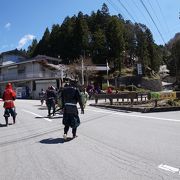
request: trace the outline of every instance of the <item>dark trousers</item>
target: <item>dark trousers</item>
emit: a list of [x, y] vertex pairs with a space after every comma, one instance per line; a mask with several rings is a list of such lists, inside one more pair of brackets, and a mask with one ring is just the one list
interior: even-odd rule
[[[72, 128], [72, 133], [74, 138], [76, 135], [77, 128]], [[65, 126], [64, 129], [64, 134], [67, 134], [69, 130], [69, 126]]]
[[47, 101], [48, 115], [49, 117], [51, 114], [51, 109], [53, 109], [53, 115], [55, 115], [55, 101], [51, 100], [50, 100], [48, 101]]
[[6, 108], [4, 112], [4, 114], [6, 125], [8, 125], [8, 119], [10, 116], [10, 114], [13, 118], [13, 122], [15, 125], [15, 121], [17, 113], [16, 114], [15, 108]]

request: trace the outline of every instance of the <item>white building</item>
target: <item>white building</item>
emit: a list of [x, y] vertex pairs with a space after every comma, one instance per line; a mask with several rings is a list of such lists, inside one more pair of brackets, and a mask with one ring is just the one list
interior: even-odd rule
[[[23, 55], [21, 51], [15, 50], [4, 52], [4, 53], [0, 54], [0, 94], [1, 96], [7, 83], [10, 82], [12, 83], [14, 88], [17, 92], [17, 96], [20, 98], [31, 98], [35, 99], [39, 98], [39, 93], [42, 89], [46, 90], [51, 85], [57, 88], [61, 87], [63, 82], [63, 78], [70, 78], [71, 74], [68, 70], [68, 66], [62, 65], [60, 59], [42, 55], [39, 55], [33, 58], [29, 59]], [[86, 66], [82, 69], [87, 70], [92, 69], [96, 71], [108, 71], [110, 68], [104, 65], [102, 66]], [[78, 67], [79, 70], [83, 67]], [[83, 75], [86, 76], [86, 74]]]
[[164, 77], [169, 75], [169, 70], [168, 70], [166, 65], [161, 65], [159, 69], [159, 71], [160, 77], [164, 78]]
[[7, 83], [11, 82], [16, 90], [17, 87], [18, 91], [21, 89], [23, 90], [23, 94], [26, 98], [30, 97], [34, 98], [38, 98], [40, 90], [43, 88], [43, 89], [47, 89], [49, 85], [50, 86], [52, 85], [55, 87], [59, 87], [62, 81], [61, 80], [64, 68], [65, 67], [61, 64], [61, 60], [57, 58], [47, 57], [49, 56], [43, 56], [39, 55], [34, 58], [30, 59], [26, 59], [26, 58], [19, 54], [17, 54], [17, 50], [6, 52], [0, 55], [0, 87], [1, 95]]

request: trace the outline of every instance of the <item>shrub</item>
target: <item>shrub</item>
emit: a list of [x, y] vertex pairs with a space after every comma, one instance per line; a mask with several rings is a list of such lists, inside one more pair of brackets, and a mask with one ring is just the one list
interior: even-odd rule
[[102, 86], [102, 90], [107, 90], [107, 83], [103, 83]]
[[173, 100], [168, 100], [167, 103], [168, 105], [173, 106], [177, 106], [178, 104]]
[[120, 85], [118, 88], [119, 91], [124, 91], [126, 88], [126, 86], [124, 85]]
[[[102, 90], [107, 90], [108, 86], [107, 86], [107, 83], [103, 83], [102, 86]], [[115, 87], [111, 85], [109, 85], [109, 87], [112, 87], [110, 88], [115, 89]]]
[[137, 89], [138, 88], [134, 85], [129, 85], [125, 88], [129, 91], [136, 91]]

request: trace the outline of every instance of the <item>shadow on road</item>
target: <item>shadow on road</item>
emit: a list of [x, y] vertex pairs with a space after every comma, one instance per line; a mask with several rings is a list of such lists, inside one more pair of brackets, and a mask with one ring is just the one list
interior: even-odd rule
[[[7, 127], [6, 124], [0, 124], [0, 127]], [[13, 125], [13, 123], [8, 123], [8, 127], [10, 125]]]
[[47, 107], [39, 107], [41, 108], [37, 108], [40, 110], [47, 110]]
[[34, 118], [40, 119], [44, 118], [55, 119], [63, 118], [63, 116], [49, 116], [51, 117], [47, 116], [41, 116], [43, 117], [39, 116], [41, 117], [36, 117]]
[[0, 124], [0, 127], [6, 127], [6, 124]]
[[132, 113], [132, 111], [125, 110], [116, 108], [114, 108], [102, 107], [96, 106], [101, 109], [106, 109], [107, 110], [119, 112], [126, 113]]
[[49, 119], [56, 119], [63, 118], [63, 116], [55, 116], [54, 118], [54, 116]]
[[72, 140], [73, 138], [68, 137], [65, 141], [63, 138], [54, 138], [56, 139], [52, 138], [44, 139], [38, 142], [45, 144], [55, 144], [68, 142]]
[[38, 116], [34, 118], [40, 119], [45, 118], [51, 118], [47, 116]]

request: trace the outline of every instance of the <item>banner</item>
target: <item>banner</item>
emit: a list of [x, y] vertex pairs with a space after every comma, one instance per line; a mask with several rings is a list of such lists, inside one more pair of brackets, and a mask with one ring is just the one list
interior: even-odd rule
[[158, 99], [156, 100], [165, 99], [176, 99], [176, 92], [150, 92], [150, 95], [151, 99]]
[[161, 93], [160, 94], [160, 99], [176, 99], [176, 92], [163, 92]]

